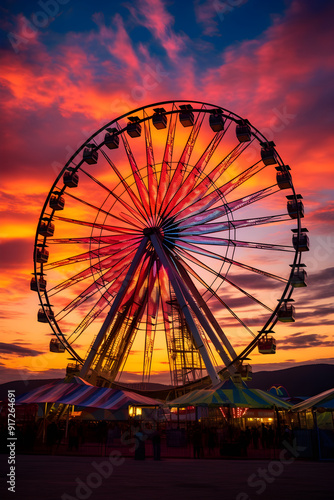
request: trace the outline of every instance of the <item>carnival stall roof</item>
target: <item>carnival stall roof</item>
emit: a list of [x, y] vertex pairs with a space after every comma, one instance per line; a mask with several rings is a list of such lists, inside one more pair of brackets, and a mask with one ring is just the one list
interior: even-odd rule
[[302, 411], [313, 409], [322, 409], [330, 411], [334, 411], [334, 388], [328, 390], [316, 395], [309, 398], [293, 406], [291, 409], [293, 412]]
[[130, 405], [145, 406], [159, 406], [163, 403], [157, 400], [128, 391], [97, 387], [87, 383], [81, 379], [77, 378], [72, 382], [68, 383], [55, 382], [36, 388], [36, 389], [21, 396], [17, 400], [17, 404], [26, 403], [57, 403], [104, 409], [113, 410], [124, 408]]
[[249, 389], [245, 383], [235, 383], [231, 380], [225, 381], [217, 388], [197, 390], [182, 396], [172, 401], [168, 402], [168, 406], [172, 407], [176, 406], [180, 407], [189, 406], [222, 406], [255, 408], [265, 408], [290, 409], [292, 405], [287, 402], [264, 391], [256, 389]]

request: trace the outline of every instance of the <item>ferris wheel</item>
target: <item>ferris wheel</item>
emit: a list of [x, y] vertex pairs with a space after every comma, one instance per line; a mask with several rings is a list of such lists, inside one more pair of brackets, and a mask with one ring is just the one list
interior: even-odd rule
[[157, 373], [169, 371], [171, 384], [177, 388], [205, 381], [216, 385], [223, 376], [240, 376], [246, 379], [251, 376], [251, 367], [246, 362], [253, 350], [261, 354], [275, 354], [276, 346], [273, 329], [277, 322], [294, 322], [293, 289], [306, 286], [306, 274], [301, 255], [310, 248], [307, 230], [300, 225], [304, 214], [302, 196], [295, 193], [290, 167], [284, 164], [272, 141], [268, 141], [249, 121], [221, 107], [197, 101], [168, 101], [138, 108], [111, 121], [91, 136], [68, 161], [50, 189], [39, 218], [34, 247], [34, 273], [30, 288], [38, 293], [40, 304], [37, 321], [51, 325], [50, 351], [60, 353], [67, 351], [71, 357], [66, 373], [75, 373], [99, 385], [107, 385], [133, 373], [138, 381], [149, 382]]

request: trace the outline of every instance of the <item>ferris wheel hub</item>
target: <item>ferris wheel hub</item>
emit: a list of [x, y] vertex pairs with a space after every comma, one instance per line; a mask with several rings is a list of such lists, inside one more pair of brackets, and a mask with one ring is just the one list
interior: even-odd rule
[[154, 234], [154, 235], [158, 236], [161, 241], [165, 240], [164, 239], [164, 232], [162, 228], [160, 227], [154, 226], [152, 227], [148, 227], [143, 230], [143, 232], [144, 236], [149, 237]]
[[159, 228], [155, 227], [146, 227], [148, 228], [144, 228], [143, 233], [145, 236], [149, 236], [156, 233], [160, 233], [160, 232]]

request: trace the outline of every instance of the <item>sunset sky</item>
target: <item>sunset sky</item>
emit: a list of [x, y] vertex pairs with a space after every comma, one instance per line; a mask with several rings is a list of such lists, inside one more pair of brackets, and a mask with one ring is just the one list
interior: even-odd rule
[[308, 286], [295, 293], [296, 323], [277, 327], [278, 352], [276, 356], [253, 355], [251, 362], [254, 370], [283, 368], [308, 363], [333, 363], [334, 334], [333, 287], [334, 274], [333, 253], [334, 186], [333, 173], [334, 142], [332, 138], [333, 115], [334, 45], [333, 27], [334, 5], [330, 0], [272, 0], [199, 0], [178, 2], [171, 0], [140, 0], [133, 2], [60, 0], [28, 2], [2, 1], [0, 29], [2, 161], [0, 193], [1, 213], [1, 299], [0, 382], [17, 379], [62, 377], [69, 356], [49, 353], [49, 326], [37, 322], [38, 298], [29, 288], [33, 264], [34, 239], [39, 216], [50, 187], [70, 156], [95, 131], [114, 118], [140, 106], [166, 100], [192, 100], [208, 102], [228, 109], [248, 119], [270, 140], [274, 140], [281, 156], [292, 169], [295, 189], [304, 197], [305, 215], [303, 226], [309, 229], [311, 246], [303, 260], [307, 266]]

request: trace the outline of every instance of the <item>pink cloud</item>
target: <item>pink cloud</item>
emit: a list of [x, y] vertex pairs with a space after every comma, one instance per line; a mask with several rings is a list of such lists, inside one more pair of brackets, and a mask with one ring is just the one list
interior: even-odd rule
[[40, 32], [38, 28], [32, 24], [30, 20], [26, 18], [23, 14], [20, 14], [14, 18], [13, 22], [7, 21], [2, 25], [7, 25], [7, 36], [8, 40], [11, 45], [13, 50], [17, 54], [22, 51], [26, 51], [31, 50], [31, 45], [38, 45], [38, 41]]
[[307, 222], [309, 227], [312, 228], [312, 231], [320, 232], [325, 233], [332, 233], [333, 224], [334, 218], [334, 201], [330, 201], [321, 205], [314, 210], [310, 211], [307, 215]]
[[213, 36], [220, 35], [218, 27], [219, 19], [217, 10], [217, 6], [219, 6], [219, 2], [212, 0], [206, 0], [202, 3], [200, 0], [196, 0], [194, 6], [195, 11], [196, 19], [198, 23], [203, 25], [204, 29], [203, 34], [209, 36]]
[[166, 51], [170, 60], [176, 62], [178, 58], [186, 46], [186, 40], [188, 40], [185, 34], [176, 34], [173, 29], [174, 19], [172, 15], [167, 10], [161, 0], [141, 0], [136, 3], [136, 8], [132, 5], [128, 7], [132, 15], [135, 17], [136, 21], [146, 27], [161, 44]]
[[98, 39], [101, 44], [107, 48], [111, 55], [132, 69], [138, 69], [140, 63], [138, 57], [137, 57], [130, 38], [124, 26], [123, 20], [119, 14], [116, 14], [113, 19], [113, 24], [116, 28], [107, 27], [104, 22], [103, 15], [99, 14], [95, 14], [94, 19], [99, 28], [99, 32]]

